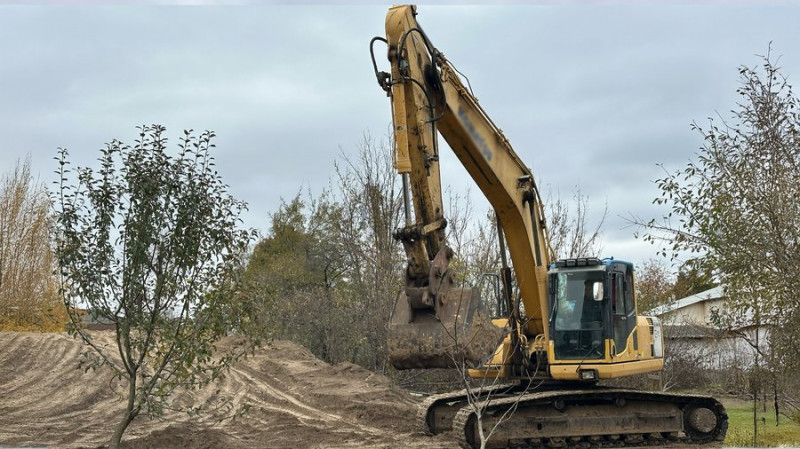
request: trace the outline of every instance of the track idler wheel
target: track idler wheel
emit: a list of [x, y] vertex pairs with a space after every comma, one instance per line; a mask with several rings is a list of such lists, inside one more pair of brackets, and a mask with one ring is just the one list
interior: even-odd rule
[[719, 411], [710, 408], [703, 404], [690, 404], [684, 410], [684, 430], [691, 439], [697, 441], [708, 441], [714, 439], [719, 435], [725, 435], [727, 429], [721, 427], [727, 427], [727, 419], [721, 416]]

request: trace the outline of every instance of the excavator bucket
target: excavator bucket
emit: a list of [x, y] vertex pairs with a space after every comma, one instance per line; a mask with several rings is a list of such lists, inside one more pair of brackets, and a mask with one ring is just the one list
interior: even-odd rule
[[403, 289], [399, 292], [389, 326], [388, 343], [390, 362], [397, 369], [434, 368], [451, 368], [465, 364], [469, 366], [478, 366], [480, 361], [493, 353], [501, 340], [502, 330], [491, 322], [488, 308], [484, 306], [477, 289], [463, 288], [451, 288], [437, 299], [436, 308], [415, 308]]

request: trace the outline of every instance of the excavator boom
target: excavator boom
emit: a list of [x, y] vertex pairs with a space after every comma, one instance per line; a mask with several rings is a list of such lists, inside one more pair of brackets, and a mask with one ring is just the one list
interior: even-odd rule
[[[498, 429], [488, 447], [528, 446], [533, 447], [588, 447], [631, 443], [660, 444], [666, 442], [697, 445], [722, 441], [727, 428], [727, 416], [720, 402], [705, 396], [676, 395], [597, 387], [598, 381], [663, 370], [663, 345], [660, 320], [636, 315], [633, 263], [595, 257], [555, 260], [548, 236], [542, 200], [531, 170], [526, 166], [468, 88], [451, 62], [434, 46], [417, 21], [415, 6], [392, 6], [386, 17], [386, 38], [373, 38], [386, 43], [391, 72], [380, 72], [372, 54], [376, 77], [391, 102], [396, 149], [394, 166], [403, 179], [406, 223], [394, 236], [402, 242], [407, 258], [405, 287], [399, 292], [389, 325], [389, 358], [397, 369], [417, 368], [470, 367], [468, 374], [486, 388], [429, 397], [421, 412], [427, 432], [437, 433], [453, 428], [464, 447], [480, 447], [484, 428]], [[456, 285], [449, 263], [454, 254], [445, 241], [447, 221], [443, 211], [438, 136], [442, 137], [492, 206], [497, 219], [501, 261], [502, 297], [495, 299], [504, 316], [496, 317], [476, 289]], [[506, 262], [506, 247], [511, 263]]]

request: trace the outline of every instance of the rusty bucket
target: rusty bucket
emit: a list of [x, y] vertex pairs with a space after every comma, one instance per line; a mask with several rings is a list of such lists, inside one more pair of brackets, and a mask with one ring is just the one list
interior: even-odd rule
[[445, 293], [437, 297], [435, 307], [427, 308], [411, 307], [418, 301], [410, 301], [404, 289], [400, 291], [396, 300], [388, 331], [388, 345], [390, 361], [396, 369], [435, 368], [450, 368], [460, 366], [473, 367], [492, 354], [499, 343], [502, 335], [502, 330], [491, 322], [488, 308], [482, 303], [478, 290], [471, 288], [451, 288]]

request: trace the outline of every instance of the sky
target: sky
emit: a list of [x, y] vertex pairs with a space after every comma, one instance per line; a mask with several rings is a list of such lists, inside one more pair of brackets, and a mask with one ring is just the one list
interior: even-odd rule
[[[146, 4], [90, 5], [17, 5], [0, 3], [0, 174], [12, 171], [17, 160], [30, 156], [33, 170], [48, 186], [54, 179], [56, 148], [67, 147], [74, 165], [95, 166], [99, 150], [112, 139], [133, 142], [137, 125], [157, 123], [166, 126], [173, 145], [186, 129], [215, 130], [218, 168], [232, 195], [249, 203], [244, 225], [267, 232], [270, 214], [302, 189], [317, 193], [329, 185], [335, 160], [356, 152], [365, 135], [385, 138], [391, 122], [389, 101], [374, 78], [368, 47], [371, 37], [383, 34], [387, 5], [264, 4], [187, 6]], [[706, 124], [708, 117], [730, 118], [737, 99], [738, 66], [757, 66], [770, 46], [791, 83], [800, 73], [800, 4], [779, 2], [630, 3], [626, 2], [514, 4], [498, 5], [421, 5], [418, 20], [433, 43], [468, 79], [481, 104], [534, 174], [541, 190], [568, 200], [577, 188], [589, 198], [589, 224], [596, 223], [606, 206], [607, 215], [603, 228], [604, 255], [639, 263], [656, 256], [656, 248], [636, 238], [628, 217], [659, 218], [665, 211], [651, 204], [659, 193], [653, 180], [680, 168], [697, 155], [702, 140], [690, 123]], [[458, 192], [469, 192], [479, 211], [489, 207], [450, 152], [442, 151], [443, 184]], [[388, 70], [384, 48], [377, 47], [380, 69]]]

